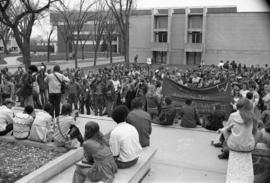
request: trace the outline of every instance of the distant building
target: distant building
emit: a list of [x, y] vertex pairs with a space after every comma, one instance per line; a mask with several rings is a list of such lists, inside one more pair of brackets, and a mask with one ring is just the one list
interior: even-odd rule
[[152, 63], [182, 64], [197, 65], [203, 61], [206, 65], [217, 64], [221, 59], [225, 62], [234, 60], [239, 63], [244, 63], [248, 65], [254, 64], [269, 64], [270, 56], [270, 12], [237, 12], [237, 7], [203, 7], [199, 8], [180, 8], [166, 9], [138, 10], [134, 11], [130, 21], [130, 61], [138, 54], [138, 62], [146, 62], [147, 58], [152, 58]]
[[[61, 53], [66, 52], [67, 49], [69, 53], [73, 52], [73, 50], [72, 46], [72, 42], [68, 41], [67, 36], [65, 33], [66, 31], [65, 32], [64, 20], [61, 19], [61, 15], [57, 13], [50, 13], [50, 20], [51, 24], [57, 22], [57, 52]], [[95, 43], [93, 38], [94, 26], [94, 21], [90, 18], [84, 25], [80, 33], [80, 34], [78, 50], [79, 51], [83, 50], [81, 45], [85, 45], [84, 50], [86, 52], [93, 52]], [[120, 40], [119, 35], [116, 31], [113, 36], [112, 47], [112, 52], [119, 53], [121, 48], [120, 45]], [[105, 44], [103, 40], [101, 40], [100, 44], [99, 51], [104, 51], [104, 44]], [[75, 31], [74, 30], [73, 36], [75, 37], [77, 36]], [[104, 37], [105, 35], [105, 30], [104, 32]], [[107, 44], [106, 42], [106, 46], [108, 46]], [[92, 13], [93, 15], [93, 12], [89, 12]]]
[[[9, 52], [17, 53], [21, 51], [20, 50], [14, 37], [11, 35], [9, 40], [7, 42], [7, 48]], [[0, 40], [0, 53], [3, 53], [4, 52], [4, 48], [2, 40]]]

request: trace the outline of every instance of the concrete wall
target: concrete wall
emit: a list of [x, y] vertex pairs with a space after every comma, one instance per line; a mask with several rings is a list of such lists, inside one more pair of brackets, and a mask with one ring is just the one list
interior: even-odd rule
[[184, 56], [185, 38], [185, 14], [173, 14], [172, 21], [171, 43], [171, 48], [170, 59], [169, 63], [172, 64], [184, 64]]
[[205, 60], [206, 64], [215, 64], [222, 60], [228, 61], [234, 60], [240, 63], [244, 63], [248, 65], [255, 64], [260, 64], [260, 65], [268, 63], [269, 65], [270, 51], [270, 18], [269, 13], [231, 13], [229, 14], [208, 14], [206, 22], [206, 58]]
[[141, 16], [134, 16], [130, 18], [130, 30], [129, 34], [130, 42], [129, 50], [130, 56], [130, 61], [133, 62], [136, 55], [137, 53], [138, 57], [138, 62], [141, 62], [146, 63], [146, 59], [150, 57], [152, 57], [151, 46], [151, 24], [152, 24], [150, 15], [143, 15]]

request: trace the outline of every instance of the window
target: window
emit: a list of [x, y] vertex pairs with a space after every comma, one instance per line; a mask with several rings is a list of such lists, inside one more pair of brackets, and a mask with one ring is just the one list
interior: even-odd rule
[[202, 43], [202, 33], [200, 32], [192, 32], [188, 34], [188, 42], [191, 43]]
[[155, 42], [164, 43], [168, 42], [167, 41], [167, 32], [157, 32], [159, 33], [155, 33]]
[[199, 29], [201, 29], [202, 28], [202, 24], [203, 16], [199, 15], [190, 15], [188, 21], [188, 28]]
[[167, 29], [168, 27], [168, 16], [156, 16], [155, 19], [155, 29]]

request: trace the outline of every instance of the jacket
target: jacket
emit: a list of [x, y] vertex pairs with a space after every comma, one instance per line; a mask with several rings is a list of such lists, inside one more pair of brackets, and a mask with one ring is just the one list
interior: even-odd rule
[[234, 151], [245, 152], [251, 152], [255, 147], [255, 139], [252, 133], [253, 129], [253, 123], [247, 124], [245, 124], [238, 110], [230, 115], [228, 122], [225, 128], [226, 131], [230, 131], [232, 132], [227, 135], [224, 135], [225, 139], [227, 139], [227, 144], [230, 149]]

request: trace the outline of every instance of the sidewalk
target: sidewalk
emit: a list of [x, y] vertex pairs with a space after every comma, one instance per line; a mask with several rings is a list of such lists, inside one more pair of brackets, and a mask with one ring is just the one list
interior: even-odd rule
[[[225, 182], [227, 166], [227, 160], [218, 160], [217, 156], [221, 150], [210, 146], [210, 141], [217, 138], [217, 134], [200, 131], [192, 131], [188, 129], [183, 129], [167, 128], [153, 125], [153, 132], [151, 135], [151, 146], [158, 147], [158, 152], [154, 158], [151, 170], [142, 182], [147, 183], [176, 183], [180, 182], [189, 183], [221, 183]], [[72, 166], [61, 174], [51, 179], [48, 183], [71, 183], [73, 174], [76, 166]]]
[[[49, 62], [45, 61], [43, 63], [46, 65], [48, 69], [52, 69], [54, 65], [58, 64], [59, 65], [60, 65], [62, 70], [66, 69], [67, 68], [75, 68], [75, 61], [73, 60], [65, 61], [67, 60], [61, 60], [57, 61], [53, 61]], [[6, 57], [5, 60], [8, 63], [6, 64], [0, 65], [0, 69], [5, 68], [3, 67], [8, 67], [10, 72], [14, 72], [16, 71], [18, 66], [23, 64], [17, 60], [20, 56], [16, 56], [14, 57]], [[83, 59], [78, 60], [78, 67], [86, 67], [93, 66], [94, 60], [93, 58], [88, 58], [88, 59], [81, 60]], [[97, 65], [102, 65], [110, 63], [110, 58], [98, 58], [97, 61]], [[123, 62], [124, 61], [124, 57], [122, 56], [116, 56], [118, 57], [113, 57], [113, 63]], [[42, 62], [33, 62], [31, 63], [38, 66], [40, 66]]]

